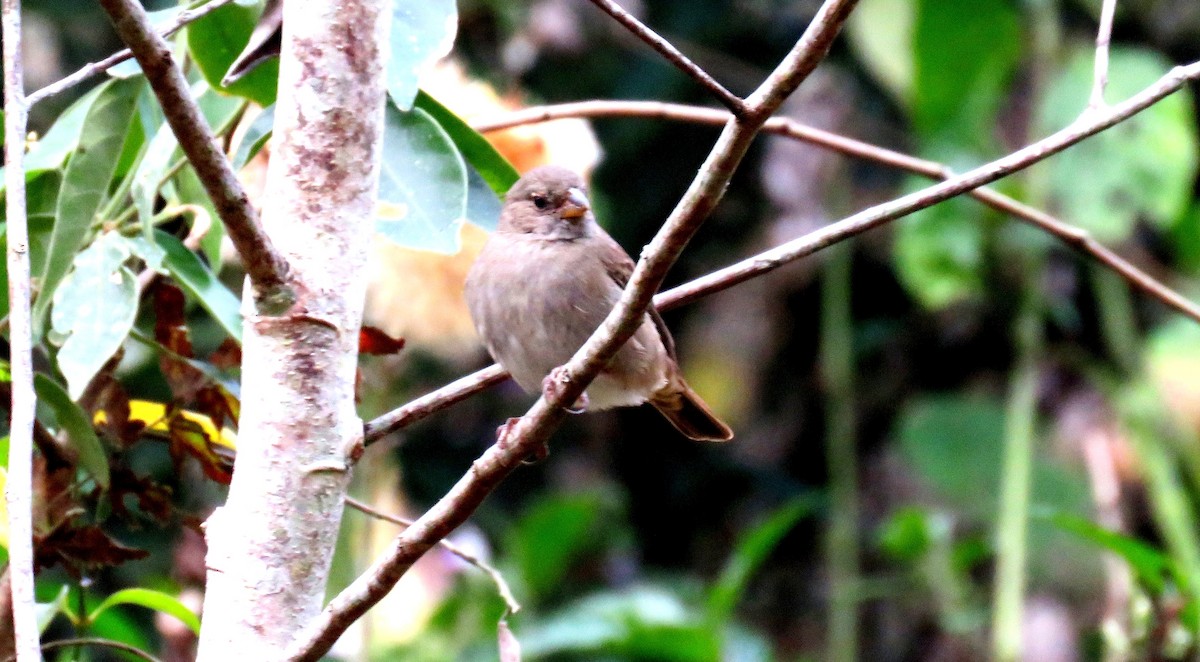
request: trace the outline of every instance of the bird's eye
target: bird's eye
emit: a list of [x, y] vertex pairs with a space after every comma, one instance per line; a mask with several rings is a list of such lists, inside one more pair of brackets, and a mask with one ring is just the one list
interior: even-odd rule
[[545, 196], [541, 195], [535, 195], [531, 197], [536, 208], [542, 210], [546, 209], [549, 205], [549, 200]]

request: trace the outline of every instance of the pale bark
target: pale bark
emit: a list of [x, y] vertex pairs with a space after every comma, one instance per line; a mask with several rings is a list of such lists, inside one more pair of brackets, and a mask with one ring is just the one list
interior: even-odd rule
[[240, 446], [228, 503], [208, 520], [209, 571], [198, 660], [278, 659], [297, 631], [320, 611], [349, 476], [346, 452], [361, 439], [362, 425], [356, 413], [353, 394], [358, 336], [365, 290], [365, 266], [377, 188], [384, 101], [383, 59], [386, 52], [386, 0], [291, 0], [285, 4], [285, 29], [273, 149], [263, 215], [265, 229], [290, 266], [298, 303], [284, 317], [248, 317], [245, 324]]

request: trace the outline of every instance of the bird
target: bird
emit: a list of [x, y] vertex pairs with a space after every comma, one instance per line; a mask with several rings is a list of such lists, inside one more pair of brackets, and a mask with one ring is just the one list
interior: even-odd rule
[[[556, 369], [568, 362], [611, 312], [636, 266], [624, 249], [596, 222], [584, 182], [576, 172], [557, 165], [543, 165], [529, 171], [508, 189], [497, 225], [467, 275], [464, 291], [471, 318], [490, 354], [527, 393], [547, 392], [564, 378]], [[718, 418], [686, 382], [677, 361], [674, 342], [659, 313], [651, 305], [634, 334], [602, 370], [571, 409], [592, 411], [650, 403], [683, 435], [695, 441], [726, 441], [734, 438], [732, 429]]]

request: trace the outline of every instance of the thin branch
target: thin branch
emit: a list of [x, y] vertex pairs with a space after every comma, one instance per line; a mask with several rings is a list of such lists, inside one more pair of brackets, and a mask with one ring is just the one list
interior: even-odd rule
[[1103, 108], [1106, 104], [1104, 94], [1108, 82], [1109, 54], [1112, 30], [1116, 5], [1116, 0], [1103, 0], [1096, 42], [1093, 85], [1089, 102], [1088, 109], [1093, 110]]
[[[991, 189], [979, 188], [968, 194], [990, 207], [1009, 214], [1058, 238], [1070, 247], [1115, 271], [1136, 288], [1200, 323], [1200, 306], [1138, 268], [1096, 240], [1086, 231]], [[718, 126], [729, 120], [730, 115], [721, 110], [669, 103], [630, 101], [589, 101], [523, 109], [483, 122], [472, 123], [478, 131], [487, 132], [519, 125], [570, 117], [641, 117]], [[956, 174], [943, 164], [911, 156], [804, 125], [789, 118], [775, 116], [765, 123], [762, 130], [836, 151], [843, 154], [876, 162], [934, 179], [948, 180]]]
[[745, 117], [728, 122], [691, 186], [644, 251], [620, 299], [603, 324], [562, 369], [567, 381], [549, 397], [544, 393], [524, 417], [504, 428], [499, 440], [474, 462], [471, 468], [445, 496], [395, 539], [383, 557], [332, 601], [287, 653], [290, 660], [318, 660], [333, 644], [344, 630], [387, 594], [414, 561], [463, 522], [474, 512], [488, 494], [532, 453], [540, 449], [591, 380], [639, 326], [665, 276], [694, 233], [720, 201], [733, 174], [762, 125], [787, 97], [780, 89], [793, 90], [824, 55], [857, 0], [826, 0], [816, 17], [788, 55], [753, 96]]
[[[42, 100], [58, 94], [133, 57], [132, 51], [124, 49], [94, 63], [88, 63], [73, 73], [26, 96], [27, 105], [31, 107]], [[235, 0], [213, 0], [206, 4], [180, 12], [177, 16], [164, 27], [160, 28], [160, 33], [164, 38], [169, 37], [187, 25], [234, 1]]]
[[190, 95], [187, 82], [172, 56], [171, 50], [161, 36], [154, 32], [144, 9], [136, 0], [100, 0], [121, 39], [128, 44], [160, 102], [164, 115], [212, 201], [245, 265], [261, 312], [270, 315], [283, 313], [296, 299], [288, 281], [288, 266], [263, 230], [258, 218], [232, 168], [217, 144], [197, 105]]
[[81, 637], [58, 640], [41, 645], [41, 650], [44, 652], [61, 648], [85, 646], [107, 648], [128, 653], [148, 662], [161, 662], [158, 658], [149, 653], [129, 644], [112, 640], [90, 637]]
[[[514, 614], [520, 611], [521, 607], [503, 576], [496, 568], [447, 539], [438, 541], [438, 545], [468, 564], [473, 566], [487, 575], [495, 585], [498, 593], [505, 603], [509, 614]], [[412, 521], [383, 512], [347, 494], [345, 501], [347, 505], [369, 516], [407, 528], [412, 525]]]
[[688, 301], [713, 291], [727, 288], [811, 254], [825, 247], [879, 226], [887, 222], [992, 182], [1037, 163], [1086, 138], [1125, 120], [1200, 77], [1200, 61], [1184, 66], [1177, 66], [1151, 86], [1120, 104], [1108, 107], [1101, 112], [1088, 113], [1066, 128], [1011, 154], [935, 185], [863, 211], [751, 258], [709, 274], [672, 291], [673, 296]]
[[403, 428], [416, 421], [459, 402], [508, 378], [508, 373], [498, 365], [492, 365], [448, 384], [430, 393], [413, 400], [400, 407], [378, 417], [364, 425], [364, 445], [369, 445], [390, 433]]
[[28, 106], [24, 96], [20, 0], [2, 0], [2, 17], [5, 127], [4, 131], [7, 235], [7, 262], [10, 333], [10, 366], [12, 397], [6, 492], [8, 517], [12, 605], [16, 656], [22, 662], [40, 660], [39, 642], [40, 634], [36, 618], [32, 509], [33, 431], [36, 398], [33, 387], [30, 258], [23, 159], [25, 148]]
[[[1200, 306], [1145, 273], [1091, 237], [1089, 233], [998, 192], [982, 187], [969, 190], [969, 194], [990, 206], [1047, 231], [1071, 247], [1112, 269], [1133, 285], [1180, 313], [1200, 322]], [[729, 114], [720, 110], [657, 102], [593, 101], [525, 109], [504, 115], [498, 120], [473, 123], [475, 129], [484, 133], [514, 126], [569, 117], [644, 117], [718, 125], [731, 119]], [[787, 118], [775, 117], [764, 123], [763, 131], [778, 134], [929, 177], [961, 185], [964, 177], [957, 177], [945, 166], [804, 125]], [[503, 381], [508, 375], [495, 364], [453, 382], [366, 423], [364, 441], [366, 445]], [[657, 295], [653, 301], [659, 310], [666, 310], [726, 289], [804, 255], [795, 254], [778, 263], [780, 246]], [[1197, 64], [1175, 70], [1140, 95], [1154, 97], [1120, 113], [1113, 121], [1122, 120], [1198, 76]], [[793, 246], [835, 226], [831, 226], [784, 245]], [[1075, 137], [1058, 151], [1086, 137]], [[973, 173], [995, 166], [1000, 161], [976, 169]]]
[[746, 101], [732, 93], [670, 43], [636, 18], [613, 0], [589, 0], [595, 5], [656, 51], [672, 64], [706, 88], [725, 106], [736, 115], [741, 115], [746, 109]]

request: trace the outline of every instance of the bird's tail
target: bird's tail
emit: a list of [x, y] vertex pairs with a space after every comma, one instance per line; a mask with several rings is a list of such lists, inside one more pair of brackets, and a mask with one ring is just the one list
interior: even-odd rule
[[650, 403], [671, 422], [676, 429], [690, 439], [697, 441], [721, 442], [731, 440], [734, 435], [732, 429], [715, 415], [706, 404], [682, 379], [678, 378], [666, 388], [658, 392], [650, 399]]

